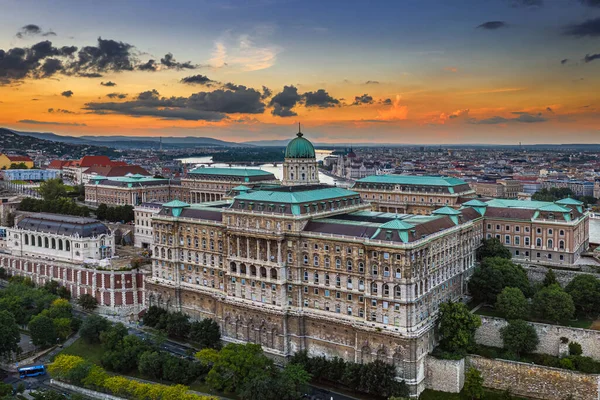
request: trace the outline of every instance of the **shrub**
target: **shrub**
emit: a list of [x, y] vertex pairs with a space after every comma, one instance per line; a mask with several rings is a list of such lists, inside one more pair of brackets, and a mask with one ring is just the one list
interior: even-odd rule
[[539, 340], [535, 328], [523, 320], [510, 321], [507, 326], [501, 328], [500, 332], [506, 349], [519, 355], [523, 353], [532, 353], [537, 347]]
[[583, 353], [581, 344], [580, 344], [576, 342], [572, 342], [570, 343], [569, 344], [569, 354], [573, 356], [579, 356]]
[[569, 358], [561, 358], [559, 362], [560, 367], [564, 369], [572, 370], [574, 369], [574, 365], [572, 360]]

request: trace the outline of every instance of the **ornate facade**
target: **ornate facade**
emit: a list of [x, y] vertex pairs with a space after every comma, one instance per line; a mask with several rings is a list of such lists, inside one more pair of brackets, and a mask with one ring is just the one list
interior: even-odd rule
[[154, 238], [152, 275], [146, 282], [147, 304], [183, 311], [195, 318], [210, 317], [219, 322], [225, 340], [260, 343], [266, 351], [282, 360], [305, 348], [312, 355], [338, 356], [350, 361], [363, 362], [379, 359], [394, 363], [415, 394], [424, 389], [425, 355], [435, 346], [434, 327], [438, 306], [441, 302], [460, 299], [465, 290], [465, 283], [475, 264], [475, 251], [483, 236], [482, 216], [470, 206], [460, 211], [443, 208], [428, 216], [403, 215], [368, 211], [370, 207], [358, 193], [344, 189], [319, 185], [250, 190], [236, 196], [232, 201], [190, 205], [182, 202], [168, 203], [153, 219]]
[[429, 214], [436, 209], [445, 206], [458, 208], [461, 203], [475, 196], [475, 191], [464, 181], [456, 178], [448, 177], [400, 175], [385, 175], [369, 176], [358, 180], [351, 189], [360, 193], [364, 201], [369, 201], [375, 211], [382, 211], [421, 214]]
[[157, 202], [162, 203], [177, 199], [189, 201], [189, 189], [181, 185], [181, 182], [163, 178], [156, 178], [139, 175], [130, 175], [123, 177], [116, 177], [110, 178], [98, 176], [93, 176], [85, 186], [85, 202], [94, 205], [104, 204], [117, 206], [122, 205], [130, 205], [134, 206], [148, 202]]

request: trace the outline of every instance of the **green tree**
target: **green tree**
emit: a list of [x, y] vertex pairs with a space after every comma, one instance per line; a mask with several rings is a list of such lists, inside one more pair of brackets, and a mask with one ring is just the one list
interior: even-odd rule
[[127, 328], [121, 323], [116, 323], [108, 329], [100, 334], [100, 340], [105, 351], [112, 351], [117, 349], [120, 345], [124, 337], [128, 335]]
[[43, 314], [47, 316], [52, 319], [61, 318], [68, 318], [68, 319], [72, 318], [72, 307], [68, 300], [60, 298], [53, 301], [49, 309], [43, 311]]
[[21, 382], [17, 385], [16, 392], [20, 394], [21, 394], [25, 391], [26, 387], [24, 383], [22, 382]]
[[165, 330], [169, 337], [178, 338], [184, 338], [188, 336], [190, 331], [191, 325], [189, 321], [189, 317], [181, 312], [176, 312], [172, 313], [169, 313], [167, 317], [166, 326]]
[[64, 286], [60, 286], [57, 290], [57, 295], [63, 299], [70, 300], [71, 298], [71, 292]]
[[508, 249], [501, 243], [499, 239], [495, 238], [491, 238], [489, 239], [482, 239], [482, 245], [478, 248], [476, 256], [478, 260], [482, 260], [486, 258], [494, 257], [498, 257], [511, 260], [512, 256], [509, 249]]
[[37, 346], [48, 347], [56, 343], [57, 335], [53, 321], [48, 317], [44, 315], [35, 316], [29, 323], [28, 327], [31, 337], [33, 343]]
[[80, 335], [86, 342], [91, 343], [100, 343], [100, 334], [110, 328], [110, 324], [107, 319], [95, 314], [92, 314], [84, 320], [79, 331]]
[[505, 258], [495, 257], [483, 259], [479, 267], [476, 268], [468, 284], [469, 290], [474, 298], [478, 301], [485, 302], [489, 304], [495, 304], [497, 295], [500, 294], [505, 287], [512, 287], [519, 288], [527, 298], [531, 293], [531, 287], [525, 271], [522, 267]]
[[213, 320], [208, 318], [200, 321], [196, 321], [191, 324], [190, 333], [190, 339], [199, 344], [200, 348], [220, 348], [221, 344], [221, 337], [219, 325]]
[[520, 289], [516, 288], [506, 287], [497, 297], [495, 308], [503, 314], [508, 319], [525, 319], [528, 313], [528, 301]]
[[517, 355], [534, 352], [539, 342], [537, 334], [533, 326], [522, 320], [514, 320], [509, 322], [509, 324], [500, 330], [501, 335], [504, 344], [504, 348], [513, 352]]
[[0, 382], [0, 397], [8, 396], [12, 394], [13, 390], [13, 389], [12, 385], [3, 383], [4, 382]]
[[539, 201], [545, 201], [552, 202], [563, 199], [569, 197], [575, 197], [571, 189], [567, 188], [552, 188], [548, 189], [544, 188], [537, 192], [532, 195], [532, 200]]
[[567, 319], [572, 317], [575, 311], [575, 307], [571, 296], [567, 293], [558, 285], [554, 284], [543, 288], [538, 291], [533, 298], [532, 307], [533, 311], [541, 318], [550, 321], [556, 322]]
[[543, 286], [546, 287], [554, 284], [558, 284], [558, 282], [555, 274], [552, 268], [549, 268], [546, 274], [543, 282]]
[[483, 382], [483, 378], [478, 370], [472, 367], [467, 370], [465, 375], [465, 379], [464, 386], [463, 390], [465, 395], [472, 399], [482, 399], [484, 396]]
[[55, 318], [53, 321], [54, 326], [57, 336], [59, 339], [64, 341], [70, 335], [71, 331], [71, 319], [67, 318]]
[[16, 353], [20, 350], [19, 346], [20, 338], [20, 331], [13, 315], [9, 312], [5, 310], [0, 310], [0, 359], [5, 359], [10, 357], [12, 353]]
[[566, 287], [565, 290], [572, 298], [576, 309], [579, 314], [592, 317], [596, 317], [600, 309], [600, 279], [588, 274], [582, 274], [584, 275], [579, 275], [572, 279]]
[[206, 377], [206, 382], [211, 388], [228, 392], [238, 392], [247, 384], [255, 378], [264, 374], [272, 375], [275, 368], [272, 361], [264, 355], [260, 345], [248, 343], [249, 344], [227, 344], [219, 353], [211, 349], [206, 349], [199, 352], [197, 356], [201, 363], [212, 366]]
[[162, 315], [167, 314], [167, 311], [163, 309], [156, 306], [150, 306], [146, 312], [143, 317], [143, 320], [144, 324], [150, 327], [155, 327], [159, 322]]
[[97, 219], [102, 220], [106, 220], [106, 216], [108, 207], [106, 204], [102, 203], [103, 204], [100, 204], [96, 210], [96, 215]]
[[84, 310], [89, 311], [93, 311], [98, 305], [98, 303], [95, 297], [89, 294], [85, 293], [80, 296], [77, 300], [78, 305], [82, 307]]
[[440, 344], [443, 349], [450, 352], [463, 355], [474, 342], [474, 333], [481, 324], [481, 319], [476, 315], [472, 314], [464, 304], [460, 303], [447, 302], [440, 305], [438, 323], [438, 331], [441, 338]]
[[141, 354], [138, 364], [138, 369], [140, 373], [148, 377], [155, 379], [161, 379], [163, 375], [163, 363], [164, 359], [160, 353], [156, 351], [147, 351]]
[[39, 192], [44, 200], [47, 201], [57, 200], [57, 199], [66, 197], [67, 192], [66, 188], [61, 179], [51, 179], [42, 183], [39, 188]]

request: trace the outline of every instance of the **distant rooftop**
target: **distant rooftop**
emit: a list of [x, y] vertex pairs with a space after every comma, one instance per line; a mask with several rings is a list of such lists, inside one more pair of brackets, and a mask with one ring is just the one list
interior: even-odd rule
[[466, 182], [460, 179], [452, 177], [432, 176], [399, 175], [395, 174], [390, 174], [388, 175], [373, 175], [358, 180], [357, 182], [376, 183], [396, 184], [403, 185], [441, 186], [449, 187], [468, 184]]
[[310, 202], [314, 202], [347, 197], [353, 197], [359, 195], [356, 192], [338, 187], [322, 185], [309, 185], [305, 186], [292, 186], [275, 188], [268, 190], [261, 190], [250, 192], [242, 193], [234, 198], [237, 200], [265, 202], [281, 203], [298, 204]]
[[90, 237], [108, 233], [109, 229], [102, 223], [97, 220], [91, 218], [77, 217], [46, 213], [35, 213], [24, 218], [16, 225], [22, 229], [32, 231], [50, 233], [71, 236], [77, 234], [82, 237]]
[[220, 175], [225, 176], [248, 177], [255, 177], [260, 176], [265, 177], [274, 176], [273, 173], [261, 169], [231, 168], [226, 168], [200, 167], [202, 168], [197, 168], [189, 172], [190, 174], [207, 175]]

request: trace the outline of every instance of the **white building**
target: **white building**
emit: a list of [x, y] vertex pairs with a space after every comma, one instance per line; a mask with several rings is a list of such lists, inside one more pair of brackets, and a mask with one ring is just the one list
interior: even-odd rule
[[135, 219], [135, 233], [134, 246], [140, 248], [149, 248], [153, 241], [152, 217], [160, 212], [162, 205], [159, 203], [143, 203], [134, 209]]
[[115, 254], [115, 242], [113, 234], [106, 225], [94, 219], [43, 213], [37, 213], [23, 218], [13, 227], [6, 228], [6, 249], [12, 256], [37, 258], [45, 260], [53, 260], [74, 263], [83, 263], [109, 259]]
[[289, 142], [286, 148], [285, 155], [285, 160], [283, 166], [283, 176], [282, 183], [287, 186], [306, 185], [313, 185], [319, 183], [318, 168], [314, 148], [311, 142], [304, 138], [302, 133], [299, 131], [296, 138]]

